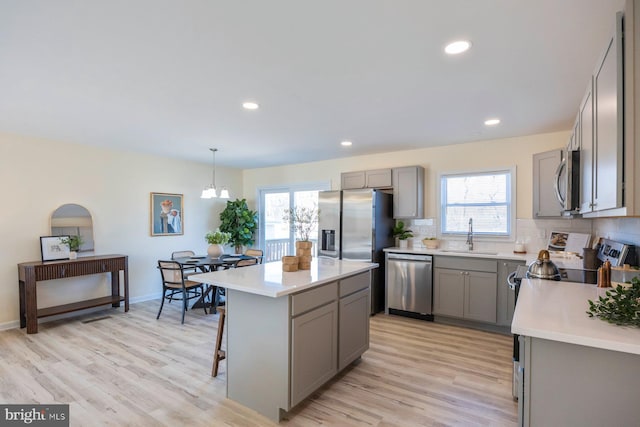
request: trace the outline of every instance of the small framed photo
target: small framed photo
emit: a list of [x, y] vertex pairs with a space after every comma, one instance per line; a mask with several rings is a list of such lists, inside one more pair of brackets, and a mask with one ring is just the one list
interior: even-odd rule
[[42, 261], [64, 260], [69, 259], [70, 251], [69, 246], [63, 243], [63, 239], [70, 237], [68, 236], [44, 236], [40, 237], [41, 253]]
[[159, 193], [151, 193], [150, 195], [150, 226], [151, 236], [170, 236], [183, 235], [184, 224], [183, 201], [183, 194]]

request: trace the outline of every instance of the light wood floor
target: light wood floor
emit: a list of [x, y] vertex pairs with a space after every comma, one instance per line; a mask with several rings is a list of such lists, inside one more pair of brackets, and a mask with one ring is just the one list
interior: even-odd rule
[[[218, 315], [204, 315], [202, 310], [188, 311], [184, 325], [180, 325], [179, 304], [165, 304], [161, 319], [155, 320], [159, 300], [132, 305], [129, 314], [118, 308], [39, 325], [39, 334], [27, 335], [25, 330], [0, 331], [0, 403], [69, 403], [71, 426], [268, 426], [276, 425], [262, 416], [225, 398], [226, 363], [221, 362], [221, 372], [217, 378], [209, 377]], [[379, 314], [371, 318], [371, 347], [356, 364], [291, 411], [281, 425], [292, 426], [446, 426], [453, 425], [516, 426], [516, 406], [511, 397], [511, 337], [399, 317]]]

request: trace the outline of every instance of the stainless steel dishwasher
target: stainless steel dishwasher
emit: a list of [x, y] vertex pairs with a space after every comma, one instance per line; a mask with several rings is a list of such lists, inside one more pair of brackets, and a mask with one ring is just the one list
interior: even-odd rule
[[409, 315], [413, 314], [417, 317], [433, 320], [432, 311], [432, 256], [426, 255], [395, 253], [387, 252], [386, 257], [386, 297], [385, 312], [393, 314], [404, 314]]

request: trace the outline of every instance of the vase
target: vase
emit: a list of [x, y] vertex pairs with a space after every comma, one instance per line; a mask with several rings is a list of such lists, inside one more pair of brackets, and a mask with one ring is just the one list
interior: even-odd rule
[[311, 267], [312, 253], [311, 255], [312, 245], [312, 241], [296, 241], [296, 255], [299, 261], [298, 264], [298, 268], [301, 270], [309, 270]]
[[223, 253], [223, 249], [222, 245], [218, 244], [211, 244], [208, 248], [207, 250], [207, 254], [212, 258], [219, 258]]
[[399, 239], [399, 247], [402, 248], [408, 248], [408, 240], [406, 239]]
[[72, 260], [78, 259], [77, 258], [77, 252], [75, 251], [70, 251], [69, 255], [69, 259]]

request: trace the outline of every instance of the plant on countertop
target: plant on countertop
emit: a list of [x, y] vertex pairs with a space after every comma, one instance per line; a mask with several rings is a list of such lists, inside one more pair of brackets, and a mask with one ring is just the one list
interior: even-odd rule
[[309, 241], [312, 233], [317, 226], [320, 211], [314, 203], [314, 207], [307, 207], [297, 206], [292, 209], [287, 209], [284, 211], [283, 220], [289, 222], [291, 227], [295, 232], [296, 237], [301, 241]]
[[205, 240], [210, 244], [219, 244], [223, 245], [228, 244], [231, 238], [231, 234], [227, 232], [222, 232], [219, 228], [214, 231], [207, 232], [205, 236]]
[[78, 251], [80, 247], [84, 242], [81, 236], [79, 235], [75, 235], [73, 236], [72, 236], [61, 238], [61, 243], [69, 246], [69, 250], [73, 252], [77, 252]]
[[240, 253], [242, 246], [251, 246], [254, 242], [254, 234], [258, 225], [258, 215], [256, 211], [249, 209], [247, 204], [246, 199], [237, 199], [234, 201], [227, 201], [226, 207], [220, 214], [221, 225], [219, 230], [232, 234], [229, 243], [236, 247], [236, 252]]
[[405, 225], [403, 221], [398, 221], [396, 225], [394, 226], [393, 231], [393, 236], [398, 237], [399, 240], [406, 240], [409, 238], [413, 237], [412, 230], [408, 229], [404, 229]]
[[587, 314], [591, 317], [597, 317], [610, 323], [618, 325], [626, 325], [640, 327], [640, 280], [635, 276], [631, 281], [631, 287], [624, 287], [620, 285], [613, 289], [606, 291], [606, 297], [600, 297], [596, 303], [588, 299], [589, 307]]

